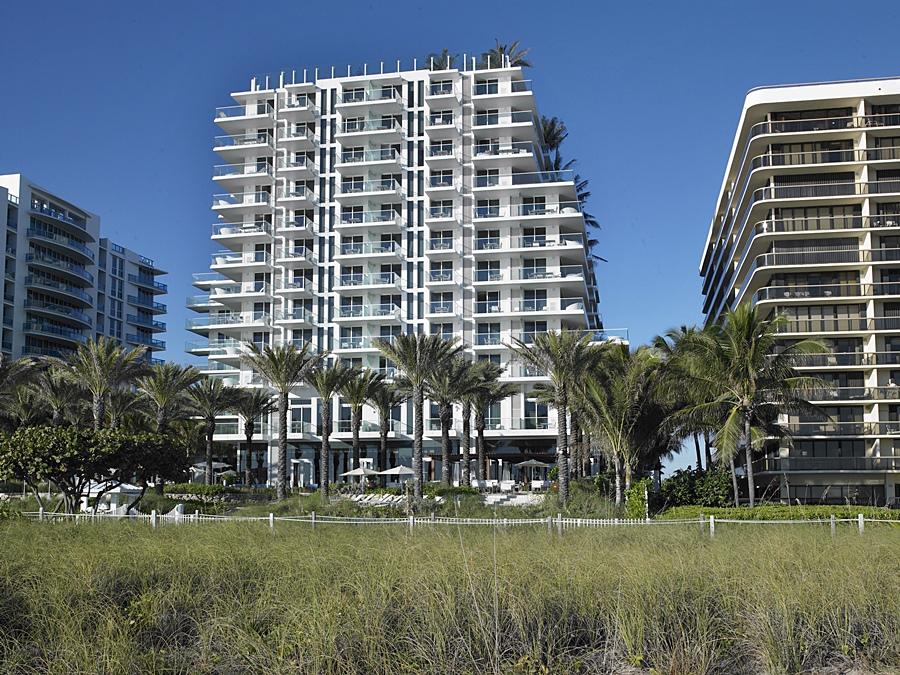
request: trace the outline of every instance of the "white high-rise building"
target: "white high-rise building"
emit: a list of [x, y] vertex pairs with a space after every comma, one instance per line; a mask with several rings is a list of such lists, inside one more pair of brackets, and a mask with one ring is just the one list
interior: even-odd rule
[[[528, 394], [544, 376], [514, 362], [504, 343], [548, 330], [578, 329], [606, 338], [597, 309], [599, 300], [583, 214], [571, 172], [550, 170], [531, 83], [517, 66], [491, 69], [408, 70], [341, 77], [308, 77], [296, 73], [252, 79], [247, 90], [232, 93], [235, 105], [217, 110], [215, 120], [222, 132], [213, 146], [221, 162], [212, 176], [221, 193], [214, 196], [212, 238], [221, 249], [212, 255], [210, 271], [194, 275], [194, 285], [206, 292], [189, 299], [189, 306], [202, 314], [187, 326], [205, 339], [188, 345], [189, 353], [209, 356], [206, 371], [240, 387], [263, 384], [239, 359], [242, 343], [312, 345], [356, 366], [394, 373], [374, 341], [403, 333], [433, 333], [460, 338], [472, 359], [488, 359], [507, 366], [505, 380], [520, 384], [520, 392], [487, 412], [493, 475], [507, 475], [509, 462], [532, 456], [552, 459], [556, 438], [555, 414]], [[319, 404], [311, 390], [298, 390], [292, 398], [290, 441], [294, 485], [318, 482], [314, 462]], [[347, 469], [350, 411], [335, 400], [335, 474]], [[395, 409], [390, 441], [402, 460], [411, 449], [409, 405]], [[438, 451], [438, 413], [433, 407], [426, 421], [426, 455]], [[237, 418], [222, 418], [215, 440], [241, 443]], [[372, 455], [378, 436], [375, 412], [366, 408], [362, 436]], [[432, 477], [441, 475], [437, 459], [427, 462]], [[274, 428], [263, 427], [274, 454]]]
[[759, 88], [746, 96], [701, 264], [706, 319], [715, 320], [725, 309], [747, 301], [755, 304], [765, 318], [786, 315], [785, 344], [810, 337], [826, 343], [833, 353], [808, 357], [801, 371], [823, 379], [829, 388], [813, 397], [828, 418], [793, 414], [782, 419], [792, 434], [789, 440], [770, 442], [754, 463], [757, 492], [792, 501], [886, 503], [897, 501], [900, 478], [900, 306], [900, 78]]
[[0, 175], [0, 222], [5, 242], [5, 259], [3, 270], [2, 352], [13, 359], [23, 356], [65, 356], [92, 337], [107, 336], [129, 347], [146, 346], [148, 361], [153, 353], [166, 348], [160, 337], [167, 326], [157, 318], [167, 310], [157, 299], [168, 290], [157, 278], [164, 273], [153, 261], [100, 236], [100, 217], [38, 185], [21, 174]]

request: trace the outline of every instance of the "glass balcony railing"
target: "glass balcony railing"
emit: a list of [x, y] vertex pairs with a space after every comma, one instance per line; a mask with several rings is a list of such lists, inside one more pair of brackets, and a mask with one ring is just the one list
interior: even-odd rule
[[282, 310], [276, 311], [275, 316], [276, 321], [287, 321], [302, 322], [314, 325], [315, 321], [313, 314], [305, 308], [301, 307], [296, 307], [289, 310]]
[[231, 236], [257, 234], [267, 234], [271, 232], [271, 225], [263, 221], [259, 221], [254, 223], [217, 223], [212, 226], [212, 236]]
[[273, 114], [273, 107], [267, 103], [252, 103], [247, 105], [240, 105], [221, 107], [217, 108], [215, 116], [217, 121], [231, 118], [250, 117], [259, 117]]
[[382, 210], [380, 211], [346, 211], [341, 213], [340, 218], [341, 224], [349, 225], [362, 224], [394, 223], [398, 222], [400, 216], [395, 210]]
[[166, 330], [166, 323], [164, 322], [141, 316], [129, 314], [126, 318], [128, 322], [136, 325], [143, 326], [157, 330]]
[[225, 266], [249, 264], [268, 264], [270, 260], [268, 252], [264, 251], [254, 251], [241, 254], [237, 254], [229, 252], [220, 252], [212, 254], [212, 264], [216, 266]]
[[445, 81], [443, 82], [437, 82], [429, 84], [427, 94], [429, 96], [439, 96], [454, 95], [454, 85], [452, 81]]
[[266, 175], [271, 176], [272, 172], [271, 166], [264, 162], [259, 163], [253, 162], [242, 164], [227, 164], [214, 166], [213, 171], [213, 176], [217, 178], [232, 178], [244, 176], [255, 176]]
[[284, 260], [304, 260], [313, 264], [317, 264], [318, 262], [317, 258], [312, 250], [304, 246], [296, 246], [292, 248], [281, 249], [278, 254], [278, 258]]
[[386, 317], [399, 316], [400, 308], [392, 304], [382, 304], [368, 305], [352, 304], [350, 305], [342, 305], [336, 308], [336, 315], [340, 318]]
[[87, 342], [88, 337], [77, 330], [39, 321], [28, 321], [23, 324], [23, 330], [26, 332], [42, 334], [81, 343]]
[[454, 157], [454, 147], [452, 143], [439, 143], [430, 145], [427, 150], [427, 156], [435, 158], [440, 157]]
[[28, 228], [26, 231], [26, 237], [39, 239], [51, 242], [70, 249], [77, 251], [92, 261], [95, 259], [94, 252], [84, 243], [73, 238], [41, 229], [33, 228]]
[[429, 176], [427, 184], [429, 188], [453, 188], [455, 185], [455, 181], [453, 175], [446, 176], [436, 175], [434, 176]]
[[319, 173], [314, 161], [305, 156], [287, 158], [287, 157], [279, 159], [278, 165], [280, 169], [287, 170], [307, 170], [317, 174]]
[[28, 253], [25, 258], [26, 262], [48, 266], [60, 270], [70, 273], [83, 279], [90, 283], [94, 283], [94, 276], [85, 267], [59, 259], [52, 258], [38, 254]]
[[438, 301], [429, 303], [429, 313], [434, 314], [454, 314], [454, 302], [448, 302]]
[[86, 229], [87, 221], [82, 218], [74, 216], [61, 209], [55, 208], [46, 203], [41, 202], [37, 200], [32, 200], [31, 207], [31, 211], [77, 227], [81, 229]]
[[167, 308], [166, 304], [153, 301], [152, 298], [146, 298], [139, 296], [129, 295], [127, 298], [129, 304], [153, 310], [159, 312], [166, 312]]
[[381, 180], [361, 181], [345, 181], [341, 183], [338, 193], [343, 195], [365, 193], [394, 192], [399, 192], [403, 189], [399, 182], [393, 179], [379, 179]]
[[214, 148], [218, 149], [237, 148], [245, 146], [262, 145], [267, 145], [271, 147], [271, 135], [267, 132], [255, 132], [251, 133], [234, 135], [222, 135], [214, 137]]
[[474, 146], [474, 154], [476, 158], [481, 157], [491, 157], [512, 155], [535, 154], [535, 145], [529, 141], [514, 141], [510, 143], [486, 142], [476, 142]]
[[449, 219], [454, 217], [454, 208], [451, 206], [431, 206], [428, 211], [428, 217], [431, 219]]
[[67, 317], [73, 320], [78, 321], [87, 325], [93, 325], [93, 320], [88, 314], [76, 308], [38, 300], [28, 299], [23, 303], [26, 310], [39, 310], [49, 312]]
[[357, 133], [396, 131], [402, 133], [402, 126], [401, 122], [393, 118], [385, 119], [351, 119], [343, 121], [340, 128], [340, 132], [344, 134]]
[[300, 141], [304, 141], [314, 145], [318, 144], [314, 131], [306, 128], [298, 128], [293, 128], [283, 129], [279, 135], [279, 140], [286, 142]]
[[305, 216], [295, 215], [291, 218], [279, 219], [278, 228], [297, 231], [303, 231], [312, 234], [316, 233], [314, 221]]
[[137, 344], [149, 347], [153, 349], [165, 349], [166, 345], [165, 341], [152, 338], [151, 337], [139, 334], [126, 334], [126, 341]]
[[474, 113], [473, 118], [473, 126], [477, 127], [482, 126], [509, 125], [507, 124], [529, 123], [533, 122], [534, 117], [534, 113], [530, 111], [514, 111], [505, 113], [496, 113], [490, 112]]
[[480, 333], [475, 335], [475, 344], [478, 346], [498, 346], [502, 344], [501, 333]]
[[252, 324], [268, 324], [270, 317], [267, 312], [260, 311], [256, 312], [211, 314], [207, 316], [191, 318], [186, 322], [186, 328], [198, 328], [220, 326]]
[[505, 174], [475, 175], [474, 182], [474, 188], [506, 187], [557, 182], [572, 182], [574, 178], [574, 172], [570, 170], [561, 170], [559, 171], [531, 172], [525, 172]]
[[264, 191], [240, 193], [239, 194], [223, 193], [213, 195], [212, 208], [221, 208], [260, 205], [269, 205], [271, 201], [271, 194]]
[[506, 81], [476, 82], [473, 85], [473, 95], [478, 96], [483, 96], [503, 94], [533, 92], [532, 80], [508, 80]]
[[386, 241], [382, 242], [377, 242], [341, 243], [339, 249], [340, 255], [348, 256], [353, 255], [368, 255], [398, 253], [402, 250], [400, 244], [394, 241]]
[[520, 217], [556, 215], [576, 215], [581, 213], [581, 204], [575, 201], [549, 204], [545, 203], [536, 203], [514, 204], [509, 206], [489, 205], [476, 206], [474, 210], [474, 218]]
[[310, 97], [303, 95], [298, 96], [288, 96], [284, 102], [284, 109], [290, 111], [307, 110], [316, 114], [319, 110]]
[[354, 89], [342, 92], [340, 102], [342, 104], [348, 104], [368, 102], [384, 102], [393, 101], [402, 103], [402, 96], [399, 91], [393, 88], [376, 88], [374, 89]]
[[401, 156], [399, 151], [393, 148], [381, 148], [383, 149], [363, 150], [346, 150], [341, 153], [340, 158], [340, 163], [345, 164], [354, 164], [372, 162], [391, 161], [395, 161], [399, 160]]
[[316, 196], [314, 191], [305, 186], [294, 186], [296, 187], [285, 188], [279, 192], [279, 199], [302, 199], [313, 202], [316, 202]]
[[427, 122], [427, 126], [432, 127], [439, 127], [452, 126], [454, 123], [454, 115], [451, 113], [446, 113], [443, 112], [439, 113], [433, 113], [429, 115]]
[[344, 287], [366, 286], [371, 285], [375, 286], [384, 285], [395, 285], [399, 280], [399, 276], [392, 272], [383, 272], [379, 273], [349, 273], [341, 274], [338, 278], [338, 285]]
[[438, 270], [428, 270], [428, 282], [454, 282], [454, 273], [452, 269], [440, 269]]
[[434, 251], [453, 251], [453, 238], [444, 238], [433, 238], [429, 239], [429, 250]]
[[313, 285], [312, 281], [301, 277], [282, 281], [279, 286], [279, 290], [292, 291], [306, 290], [311, 291], [313, 290]]
[[32, 275], [28, 275], [25, 279], [25, 285], [58, 292], [77, 297], [88, 304], [93, 304], [93, 298], [83, 289], [43, 277]]

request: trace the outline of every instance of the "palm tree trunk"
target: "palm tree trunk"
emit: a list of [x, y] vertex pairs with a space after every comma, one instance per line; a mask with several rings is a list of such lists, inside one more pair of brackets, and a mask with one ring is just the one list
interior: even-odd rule
[[624, 461], [623, 464], [624, 469], [625, 485], [626, 494], [631, 487], [632, 481], [632, 467], [630, 461]]
[[734, 461], [733, 455], [730, 459], [730, 467], [735, 508], [739, 506], [738, 479], [737, 481], [736, 469]]
[[412, 464], [412, 469], [414, 473], [413, 480], [413, 490], [414, 498], [421, 499], [423, 494], [423, 459], [422, 455], [423, 445], [423, 412], [424, 400], [423, 387], [419, 385], [414, 388], [413, 394], [414, 402], [414, 438]]
[[486, 459], [484, 445], [484, 430], [485, 426], [483, 413], [476, 412], [476, 477], [480, 480], [487, 480], [487, 474]]
[[592, 446], [590, 434], [584, 433], [581, 444], [582, 444], [581, 458], [582, 462], [582, 477], [590, 477], [591, 473], [591, 448]]
[[574, 469], [573, 474], [576, 479], [583, 477], [582, 471], [583, 467], [582, 457], [583, 449], [583, 434], [576, 414], [570, 412], [570, 421], [572, 429], [573, 439], [572, 461], [571, 465]]
[[[168, 426], [168, 421], [164, 412], [160, 407], [156, 414], [156, 432], [159, 437], [165, 438], [167, 443], [171, 442], [166, 434]], [[164, 495], [164, 487], [165, 481], [157, 474], [155, 477], [155, 484], [154, 488], [157, 495]], [[63, 422], [61, 418], [59, 422]]]
[[94, 395], [92, 403], [93, 413], [93, 426], [94, 430], [99, 430], [102, 426], [105, 415], [105, 402], [103, 397]]
[[[700, 449], [699, 435], [696, 433], [693, 434], [693, 439], [695, 447], [696, 461], [696, 466], [698, 472], [703, 470], [702, 462], [701, 447]], [[708, 469], [708, 463], [707, 466]]]
[[558, 397], [557, 414], [558, 419], [557, 423], [558, 427], [557, 442], [557, 462], [559, 478], [559, 498], [563, 507], [566, 507], [569, 497], [569, 478], [568, 455], [567, 412], [567, 398], [565, 392], [561, 392]]
[[623, 499], [620, 458], [618, 453], [614, 453], [613, 458], [615, 477], [615, 503], [617, 507], [622, 505]]
[[709, 471], [713, 464], [710, 443], [709, 434], [706, 432], [704, 432], [704, 445], [706, 461], [706, 467]]
[[460, 486], [468, 486], [471, 484], [470, 473], [470, 460], [471, 430], [470, 426], [471, 422], [471, 405], [464, 402], [462, 412], [462, 437], [460, 445], [461, 460], [460, 471]]
[[[380, 414], [379, 424], [380, 434], [380, 442], [378, 456], [378, 470], [383, 471], [387, 470], [388, 435], [389, 423], [389, 419], [388, 414]], [[380, 483], [382, 487], [386, 487], [387, 483], [387, 476], [380, 476]]]
[[205, 476], [207, 485], [213, 485], [213, 437], [215, 429], [215, 420], [213, 418], [207, 420], [206, 427], [206, 459]]
[[441, 438], [442, 484], [446, 487], [451, 487], [451, 446], [449, 432], [452, 421], [452, 406], [442, 404], [440, 410]]
[[744, 434], [745, 456], [749, 503], [752, 508], [755, 504], [755, 492], [754, 477], [752, 465], [752, 448], [750, 422], [749, 417], [745, 417], [744, 424]]
[[252, 444], [254, 433], [253, 427], [249, 425], [245, 425], [245, 435], [247, 450], [247, 459], [244, 472], [244, 484], [249, 487], [252, 481], [251, 472], [252, 452], [253, 444]]
[[[360, 467], [360, 438], [359, 438], [361, 422], [361, 411], [354, 408], [351, 413], [352, 437], [352, 463], [351, 470]], [[361, 475], [357, 480], [358, 485], [362, 483], [363, 478]]]
[[323, 500], [327, 500], [329, 496], [329, 473], [328, 461], [330, 450], [331, 412], [330, 406], [323, 404], [322, 411], [322, 440], [320, 448], [320, 490]]
[[286, 457], [288, 429], [287, 423], [288, 411], [288, 392], [280, 392], [278, 405], [279, 411], [279, 435], [276, 482], [276, 498], [279, 500], [285, 499], [286, 495], [287, 473], [287, 455]]

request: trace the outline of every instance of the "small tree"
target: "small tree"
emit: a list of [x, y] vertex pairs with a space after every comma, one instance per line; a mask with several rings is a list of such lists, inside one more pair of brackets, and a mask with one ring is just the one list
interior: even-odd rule
[[[232, 410], [243, 418], [243, 429], [245, 437], [247, 456], [244, 473], [244, 483], [249, 486], [251, 482], [251, 471], [253, 440], [256, 430], [256, 420], [270, 414], [277, 406], [270, 393], [261, 389], [252, 389], [242, 391]], [[257, 467], [262, 468], [262, 453]]]
[[332, 423], [332, 400], [334, 396], [354, 374], [355, 370], [339, 362], [331, 365], [326, 363], [318, 366], [307, 372], [306, 381], [317, 392], [321, 405], [321, 439], [319, 463], [320, 467], [320, 492], [323, 499], [327, 499], [329, 495], [328, 461], [330, 453], [330, 438]]
[[232, 409], [239, 398], [239, 390], [227, 386], [218, 378], [204, 378], [190, 387], [189, 392], [197, 413], [204, 422], [206, 438], [206, 456], [205, 481], [207, 485], [213, 484], [213, 440], [215, 429], [216, 417]]
[[[369, 393], [369, 403], [377, 410], [379, 418], [379, 435], [380, 441], [377, 462], [378, 471], [383, 471], [387, 469], [388, 435], [391, 430], [391, 411], [397, 406], [408, 400], [409, 394], [406, 390], [399, 388], [393, 384], [382, 381]], [[381, 485], [386, 485], [387, 476], [381, 476]]]
[[[347, 380], [339, 390], [339, 393], [351, 410], [352, 456], [352, 468], [358, 468], [360, 464], [360, 433], [362, 422], [362, 410], [364, 405], [369, 399], [375, 388], [379, 387], [384, 379], [384, 375], [369, 369], [356, 371]], [[360, 476], [358, 482], [362, 483], [364, 477]]]

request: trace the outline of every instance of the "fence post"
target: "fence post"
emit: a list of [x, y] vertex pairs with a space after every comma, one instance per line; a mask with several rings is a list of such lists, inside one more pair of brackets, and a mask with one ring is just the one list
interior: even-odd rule
[[644, 490], [645, 508], [645, 520], [649, 522], [649, 495], [646, 486]]
[[150, 519], [150, 523], [152, 528], [156, 528], [157, 526], [157, 512], [155, 509], [151, 510]]
[[699, 524], [700, 534], [703, 535], [705, 531], [705, 518], [703, 514], [701, 513], [699, 517]]
[[563, 527], [562, 520], [562, 514], [558, 512], [557, 519], [557, 530], [559, 535], [561, 536]]
[[552, 533], [552, 516], [548, 516], [547, 519], [547, 527], [548, 533]]
[[408, 523], [409, 533], [412, 534], [415, 523], [415, 519], [414, 515], [410, 515], [408, 519]]
[[713, 538], [715, 535], [715, 517], [711, 515], [709, 518], [710, 538]]
[[430, 517], [433, 524], [436, 520], [436, 516], [434, 511], [432, 511], [430, 515]]
[[199, 523], [200, 522], [200, 518], [199, 509], [195, 509], [194, 516], [194, 521]]
[[836, 535], [836, 519], [833, 513], [830, 517], [830, 529], [832, 540], [834, 540]]
[[274, 530], [275, 525], [274, 514], [275, 513], [270, 512], [268, 516], [268, 519], [270, 530]]
[[43, 522], [44, 518], [44, 509], [42, 505], [40, 508], [39, 506], [38, 516], [38, 520]]
[[864, 516], [861, 512], [858, 515], [858, 527], [859, 533], [861, 536], [864, 532]]
[[316, 525], [316, 512], [312, 510], [311, 515], [311, 525], [313, 530], [315, 529]]

